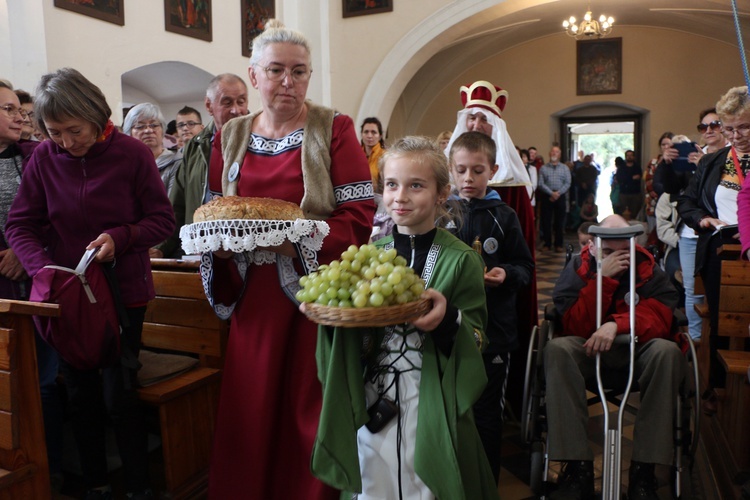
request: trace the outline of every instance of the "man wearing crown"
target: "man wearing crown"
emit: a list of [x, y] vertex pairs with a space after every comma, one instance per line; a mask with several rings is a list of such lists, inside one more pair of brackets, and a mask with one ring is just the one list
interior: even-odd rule
[[[509, 96], [507, 91], [487, 81], [481, 80], [467, 86], [462, 86], [459, 91], [464, 108], [457, 112], [457, 123], [445, 152], [448, 157], [454, 141], [466, 131], [477, 131], [489, 136], [495, 141], [497, 151], [495, 163], [499, 166], [490, 184], [498, 193], [504, 202], [516, 211], [527, 244], [533, 255], [535, 244], [535, 230], [534, 215], [530, 200], [532, 191], [529, 175], [507, 131], [506, 125], [501, 116]], [[517, 310], [518, 323], [517, 328], [521, 352], [527, 348], [532, 326], [537, 325], [537, 301], [535, 271], [532, 271], [531, 284], [518, 291]], [[525, 366], [521, 363], [511, 364], [506, 395], [506, 399], [516, 414], [520, 414]]]
[[489, 136], [495, 141], [497, 148], [496, 163], [499, 167], [491, 182], [498, 184], [519, 184], [525, 186], [529, 199], [531, 195], [531, 184], [529, 176], [507, 131], [506, 125], [501, 116], [508, 99], [508, 92], [486, 81], [476, 81], [468, 87], [462, 86], [460, 90], [462, 102], [465, 108], [458, 112], [457, 123], [445, 152], [448, 154], [454, 140], [463, 133], [469, 131], [479, 131]]

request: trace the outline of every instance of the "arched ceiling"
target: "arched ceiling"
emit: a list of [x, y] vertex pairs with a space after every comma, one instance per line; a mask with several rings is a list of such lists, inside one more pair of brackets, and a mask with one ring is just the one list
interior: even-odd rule
[[[379, 116], [387, 122], [398, 100], [410, 122], [418, 119], [427, 102], [459, 74], [487, 59], [512, 47], [543, 37], [561, 34], [562, 20], [574, 16], [580, 21], [589, 6], [595, 18], [602, 14], [616, 18], [612, 36], [617, 36], [617, 26], [641, 26], [686, 32], [737, 46], [732, 13], [731, 0], [598, 0], [589, 2], [577, 0], [509, 0], [497, 3], [478, 0], [471, 2], [450, 4], [423, 22], [424, 29], [417, 28], [397, 44], [381, 65], [376, 74], [386, 77], [391, 85], [390, 89], [383, 90], [383, 81], [372, 82], [366, 92], [358, 116]], [[750, 6], [747, 1], [739, 1], [741, 25], [747, 40], [750, 32]], [[463, 14], [471, 8], [475, 11]]]
[[151, 96], [158, 103], [177, 103], [197, 101], [202, 101], [204, 95], [209, 82], [215, 76], [191, 64], [177, 61], [163, 61], [156, 63], [148, 64], [129, 71], [122, 75], [121, 80], [123, 87], [130, 87]]

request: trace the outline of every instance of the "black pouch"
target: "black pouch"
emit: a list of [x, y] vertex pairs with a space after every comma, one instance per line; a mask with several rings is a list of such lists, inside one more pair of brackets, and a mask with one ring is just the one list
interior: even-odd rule
[[394, 402], [381, 396], [368, 410], [368, 415], [370, 416], [370, 420], [365, 424], [367, 429], [373, 434], [382, 430], [388, 422], [398, 415], [399, 411], [398, 405]]

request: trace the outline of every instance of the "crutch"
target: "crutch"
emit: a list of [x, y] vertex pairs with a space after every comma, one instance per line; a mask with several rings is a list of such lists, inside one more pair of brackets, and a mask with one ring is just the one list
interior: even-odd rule
[[[630, 358], [627, 384], [617, 414], [616, 426], [610, 425], [609, 412], [601, 375], [601, 353], [597, 353], [596, 360], [596, 371], [599, 396], [602, 402], [604, 418], [604, 439], [602, 489], [602, 500], [619, 500], [621, 495], [621, 439], [623, 423], [623, 419], [633, 380], [636, 336], [635, 335], [635, 310], [636, 250], [635, 237], [643, 233], [643, 227], [640, 225], [621, 228], [605, 228], [593, 226], [589, 229], [589, 234], [596, 236], [597, 296], [596, 325], [598, 330], [602, 322], [602, 252], [601, 248], [602, 240], [611, 239], [630, 239], [629, 292], [629, 313], [630, 333], [629, 338]], [[626, 341], [625, 336], [616, 336], [615, 345]], [[618, 341], [619, 337], [623, 337], [623, 341]]]

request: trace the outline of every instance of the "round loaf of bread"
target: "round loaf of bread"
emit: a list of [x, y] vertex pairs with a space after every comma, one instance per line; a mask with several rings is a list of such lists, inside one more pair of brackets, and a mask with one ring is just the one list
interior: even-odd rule
[[193, 222], [200, 222], [216, 220], [250, 219], [255, 220], [295, 220], [303, 217], [303, 212], [297, 204], [278, 199], [249, 197], [229, 196], [215, 199], [199, 207], [194, 214]]

